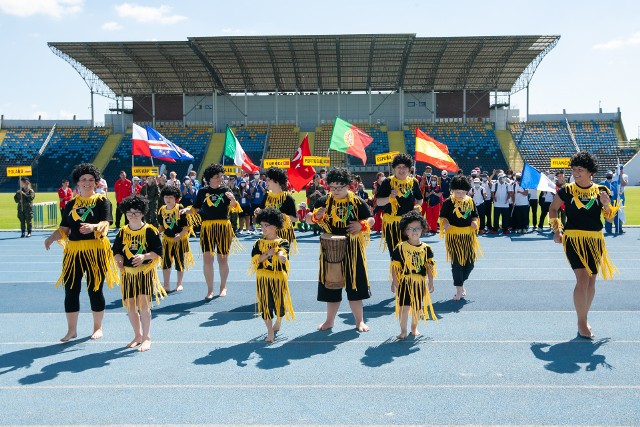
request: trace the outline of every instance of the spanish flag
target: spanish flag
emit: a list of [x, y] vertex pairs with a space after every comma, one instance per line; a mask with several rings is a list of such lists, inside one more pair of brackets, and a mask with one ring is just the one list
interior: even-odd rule
[[416, 128], [415, 160], [421, 162], [427, 163], [439, 169], [451, 172], [457, 172], [459, 168], [453, 159], [448, 154], [448, 147], [423, 132], [418, 128]]

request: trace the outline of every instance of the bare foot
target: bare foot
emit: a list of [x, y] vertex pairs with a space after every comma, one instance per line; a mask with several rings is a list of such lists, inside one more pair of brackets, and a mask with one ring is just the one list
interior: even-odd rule
[[318, 330], [322, 331], [330, 329], [333, 327], [333, 322], [327, 321], [317, 327], [317, 331]]
[[91, 339], [98, 340], [96, 339], [101, 339], [103, 336], [103, 332], [101, 328], [96, 330], [95, 330], [93, 334], [91, 335]]
[[150, 339], [144, 339], [141, 344], [138, 350], [140, 352], [144, 352], [150, 350], [151, 346], [151, 342]]
[[141, 344], [142, 342], [142, 337], [136, 337], [125, 347], [130, 348], [134, 348]]
[[220, 292], [219, 296], [222, 297], [226, 297], [227, 293], [227, 291], [226, 287], [220, 290]]
[[411, 333], [414, 337], [418, 337], [422, 335], [421, 334], [417, 329], [418, 328], [412, 328]]
[[274, 324], [273, 329], [274, 332], [278, 332], [280, 330], [281, 326], [281, 320], [279, 317]]
[[170, 287], [164, 287], [165, 292], [168, 294], [171, 292], [170, 289]]
[[274, 331], [269, 331], [267, 336], [264, 341], [268, 343], [273, 343], [275, 338], [274, 333]]
[[183, 287], [184, 286], [180, 285], [176, 288], [175, 292], [181, 292], [183, 291]]
[[395, 337], [399, 340], [403, 340], [406, 339], [407, 335], [407, 331], [405, 330], [401, 330], [401, 333]]
[[208, 296], [205, 296], [205, 300], [211, 300], [215, 297], [214, 296], [213, 292], [211, 292], [206, 295]]
[[459, 301], [461, 299], [462, 295], [459, 295], [457, 294], [453, 296], [452, 299], [452, 300], [457, 301]]
[[66, 335], [62, 338], [59, 340], [62, 342], [68, 342], [68, 341], [77, 337], [77, 333], [74, 331], [68, 331]]
[[364, 321], [362, 321], [358, 324], [357, 329], [360, 332], [367, 332], [369, 331], [369, 327], [366, 325]]

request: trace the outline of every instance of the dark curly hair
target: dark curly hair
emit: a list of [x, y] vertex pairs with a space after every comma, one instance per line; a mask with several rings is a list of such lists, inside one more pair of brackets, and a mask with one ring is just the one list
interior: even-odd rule
[[588, 170], [590, 173], [595, 174], [598, 170], [598, 160], [590, 152], [584, 151], [580, 151], [572, 156], [570, 160], [569, 167], [582, 167]]
[[132, 194], [134, 195], [129, 196], [123, 200], [119, 205], [119, 207], [124, 214], [131, 209], [140, 210], [143, 214], [146, 214], [148, 207], [148, 200], [144, 197], [137, 194]]
[[275, 208], [271, 207], [267, 207], [259, 212], [256, 216], [255, 221], [256, 224], [259, 224], [263, 222], [273, 225], [278, 229], [282, 229], [284, 225], [285, 218], [281, 211]]
[[401, 153], [396, 155], [393, 159], [392, 164], [392, 168], [395, 168], [397, 165], [402, 164], [406, 165], [406, 167], [410, 169], [413, 165], [413, 159], [408, 154], [404, 153]]
[[286, 190], [287, 186], [288, 178], [286, 173], [283, 169], [273, 166], [272, 166], [266, 170], [266, 177], [279, 184], [282, 190]]
[[213, 163], [206, 167], [203, 173], [203, 176], [206, 182], [209, 183], [212, 177], [221, 173], [225, 174], [224, 173], [225, 171], [223, 166], [219, 164], [213, 164]]
[[337, 167], [332, 169], [327, 173], [326, 182], [329, 184], [334, 183], [338, 183], [342, 184], [347, 185], [351, 184], [353, 179], [351, 173], [345, 168], [341, 168]]
[[421, 214], [414, 210], [411, 210], [402, 216], [399, 223], [399, 227], [402, 234], [405, 234], [405, 231], [409, 224], [416, 221], [420, 223], [423, 231], [425, 231], [429, 228], [426, 220]]
[[171, 196], [175, 197], [176, 202], [180, 200], [182, 195], [180, 189], [172, 185], [165, 185], [161, 191], [160, 193], [160, 197], [163, 198], [166, 196]]
[[78, 183], [81, 176], [87, 174], [91, 174], [97, 183], [101, 178], [101, 173], [98, 168], [94, 165], [90, 163], [83, 163], [75, 166], [75, 167], [72, 173], [72, 179], [75, 185]]
[[470, 177], [463, 175], [456, 175], [451, 179], [450, 186], [450, 191], [457, 190], [461, 190], [468, 191], [472, 188], [472, 183]]

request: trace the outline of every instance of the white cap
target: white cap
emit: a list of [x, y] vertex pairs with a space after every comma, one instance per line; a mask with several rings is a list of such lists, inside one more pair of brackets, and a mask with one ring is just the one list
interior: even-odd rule
[[445, 170], [444, 169], [441, 173], [442, 176], [447, 176], [448, 174], [449, 173]]
[[474, 185], [476, 183], [480, 184], [478, 183], [481, 183], [481, 180], [478, 178], [474, 178], [473, 181]]

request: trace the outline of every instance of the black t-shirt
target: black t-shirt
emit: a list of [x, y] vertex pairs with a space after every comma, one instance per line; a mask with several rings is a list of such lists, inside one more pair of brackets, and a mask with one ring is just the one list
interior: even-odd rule
[[112, 210], [110, 201], [103, 194], [95, 194], [89, 198], [85, 198], [77, 196], [67, 203], [63, 211], [60, 226], [70, 228], [69, 237], [69, 241], [91, 240], [95, 239], [95, 233], [81, 234], [79, 230], [82, 223], [97, 224], [103, 221], [107, 221], [111, 224], [113, 222], [112, 215]]
[[198, 191], [193, 207], [197, 208], [200, 216], [203, 221], [208, 220], [219, 220], [228, 219], [228, 208], [231, 202], [225, 195], [226, 192], [231, 191], [226, 187], [223, 186], [216, 189], [210, 187], [202, 188]]
[[[188, 226], [187, 218], [186, 214], [178, 215], [166, 209], [166, 206], [162, 206], [158, 211], [157, 219], [163, 230], [164, 235], [172, 238], [176, 236], [175, 235], [183, 230], [183, 228]], [[177, 207], [178, 212], [184, 207], [179, 203], [176, 207]]]
[[[402, 194], [399, 193], [396, 198], [398, 202], [398, 210], [395, 215], [400, 216], [414, 209], [417, 200], [422, 200], [422, 195], [418, 181], [414, 178], [412, 181], [412, 185]], [[392, 190], [391, 185], [392, 178], [383, 181], [378, 190], [376, 197], [379, 198], [386, 198], [390, 196]], [[384, 206], [384, 214], [392, 214], [392, 208], [391, 203]]]
[[[423, 276], [427, 276], [427, 268], [426, 264], [428, 260], [433, 260], [434, 254], [431, 247], [427, 243], [422, 243], [418, 246], [414, 246], [405, 241], [400, 243], [393, 251], [392, 256], [392, 261], [397, 261], [403, 266], [402, 275], [413, 274], [418, 274]], [[423, 259], [415, 259], [410, 263], [404, 259], [402, 248], [403, 245], [413, 246], [413, 248], [420, 248], [423, 250], [415, 252], [415, 256]], [[426, 248], [426, 259], [424, 259], [424, 252]], [[408, 265], [414, 265], [413, 269]]]
[[[354, 203], [350, 202], [345, 205], [344, 203], [336, 203], [336, 199], [331, 195], [320, 197], [316, 203], [314, 209], [326, 208], [327, 224], [329, 225], [332, 234], [341, 235], [348, 235], [347, 227], [350, 222], [355, 221], [360, 221], [372, 217], [370, 209], [367, 203], [357, 196], [353, 196]], [[334, 225], [331, 217], [335, 217], [343, 219]], [[349, 199], [340, 199], [341, 202]], [[350, 196], [353, 193], [349, 192]]]
[[[144, 224], [141, 230], [144, 229], [144, 238], [141, 244], [136, 243], [138, 239], [134, 239], [127, 249], [124, 244], [125, 236], [126, 233], [133, 234], [140, 230], [132, 231], [130, 230], [128, 225], [123, 226], [116, 236], [113, 244], [112, 249], [114, 255], [121, 255], [123, 258], [123, 263], [125, 267], [132, 267], [133, 256], [140, 254], [145, 254], [153, 252], [162, 257], [162, 243], [157, 230], [147, 224]], [[151, 263], [154, 260], [145, 260], [143, 264]]]
[[470, 204], [470, 208], [468, 212], [459, 212], [463, 217], [458, 217], [455, 212], [455, 206], [451, 198], [446, 199], [443, 203], [440, 213], [440, 217], [447, 219], [450, 225], [457, 227], [467, 227], [471, 225], [473, 219], [479, 217], [475, 204], [471, 198], [467, 196], [469, 200], [468, 201]]
[[[569, 230], [600, 231], [603, 227], [601, 216], [603, 206], [600, 200], [599, 196], [592, 199], [584, 197], [578, 198], [584, 206], [583, 208], [578, 208], [573, 199], [573, 195], [570, 193], [572, 188], [582, 189], [573, 182], [572, 184], [566, 184], [558, 190], [558, 195], [565, 205], [565, 211], [567, 219], [564, 229]], [[598, 188], [598, 193], [604, 191], [611, 195], [607, 187], [601, 185], [591, 184]]]
[[[270, 240], [260, 239], [255, 243], [251, 253], [251, 257], [264, 254], [260, 250], [260, 241], [268, 242], [273, 244], [273, 247], [277, 247], [283, 249], [286, 253], [288, 259], [289, 255], [289, 243], [286, 239], [278, 238], [274, 240]], [[272, 263], [270, 257], [264, 261], [258, 264], [257, 269], [269, 270], [274, 271], [283, 271], [287, 273], [286, 264], [278, 262], [279, 263]], [[277, 256], [278, 250], [275, 250], [275, 256]]]
[[264, 209], [266, 207], [273, 207], [281, 211], [285, 215], [297, 217], [297, 212], [294, 198], [289, 194], [287, 194], [283, 202], [279, 204], [273, 203], [273, 196], [271, 192], [272, 191], [268, 191], [266, 196], [263, 199], [260, 205], [260, 209]]

